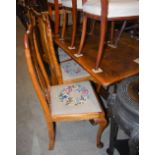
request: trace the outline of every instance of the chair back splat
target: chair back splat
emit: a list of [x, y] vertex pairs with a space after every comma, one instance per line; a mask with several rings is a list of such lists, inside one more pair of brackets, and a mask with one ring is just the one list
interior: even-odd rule
[[[53, 71], [56, 75], [57, 79], [57, 84], [62, 84], [63, 82], [61, 71], [60, 65], [57, 58], [54, 47], [53, 40], [50, 23], [49, 19], [47, 17], [46, 24], [47, 22], [46, 26], [46, 30], [47, 34], [46, 32], [48, 42], [49, 44], [48, 43], [49, 51], [49, 56], [50, 60], [53, 60], [53, 65], [55, 66], [51, 66]], [[49, 63], [52, 65], [52, 62]]]
[[39, 16], [35, 15], [36, 17], [37, 22], [35, 31], [36, 29], [35, 35], [37, 36], [35, 40], [39, 40], [40, 42], [40, 47], [44, 54], [43, 53], [43, 58], [48, 62], [50, 69], [51, 75], [52, 73], [51, 77], [50, 82], [51, 80], [52, 85], [62, 84], [63, 83], [60, 66], [57, 60], [56, 54], [55, 51], [52, 36], [53, 38], [51, 30], [50, 25], [48, 14], [49, 13], [44, 13]]
[[46, 72], [42, 61], [40, 55], [39, 51], [38, 53], [38, 48], [34, 38], [33, 28], [32, 25], [29, 25], [29, 27], [26, 33], [25, 34], [24, 38], [25, 52], [26, 60], [28, 68], [29, 73], [35, 89], [38, 97], [40, 101], [42, 107], [44, 111], [45, 117], [47, 122], [52, 122], [51, 117], [51, 113], [49, 109], [50, 99], [50, 92], [49, 94], [50, 88], [50, 82], [49, 80]]

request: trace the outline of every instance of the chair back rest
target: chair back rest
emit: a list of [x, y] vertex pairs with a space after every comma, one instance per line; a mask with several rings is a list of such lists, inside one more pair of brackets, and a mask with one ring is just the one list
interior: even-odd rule
[[[36, 11], [32, 10], [37, 22], [36, 26], [38, 31], [39, 32], [35, 35], [37, 35], [37, 39], [40, 41], [41, 48], [43, 52], [46, 56], [48, 60], [49, 68], [50, 66], [51, 76], [51, 81], [52, 85], [62, 84], [63, 83], [61, 71], [59, 62], [58, 61], [56, 53], [54, 47], [52, 32], [50, 23], [48, 15], [48, 12], [37, 13]], [[38, 36], [37, 34], [39, 34]]]
[[52, 68], [53, 66], [52, 71], [56, 76], [56, 84], [63, 84], [63, 80], [62, 75], [60, 64], [58, 60], [58, 54], [56, 54], [56, 52], [54, 48], [53, 36], [52, 35], [51, 27], [50, 23], [49, 18], [45, 18], [47, 19], [46, 22], [46, 32], [48, 44], [49, 50], [49, 54], [48, 54], [50, 59], [49, 62], [49, 63]]
[[34, 87], [37, 95], [40, 101], [47, 123], [52, 122], [50, 104], [50, 82], [47, 74], [42, 60], [39, 51], [38, 44], [35, 37], [36, 37], [34, 31], [34, 26], [30, 24], [28, 27], [28, 29], [24, 36], [24, 37], [25, 55], [28, 68], [29, 74], [30, 76]]

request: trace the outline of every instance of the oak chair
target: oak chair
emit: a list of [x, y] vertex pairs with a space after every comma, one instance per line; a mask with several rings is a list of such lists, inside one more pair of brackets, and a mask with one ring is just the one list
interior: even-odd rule
[[[95, 82], [96, 82], [90, 75], [90, 74], [83, 69], [80, 65], [73, 60], [66, 61], [59, 63], [58, 57], [54, 48], [53, 38], [52, 34], [49, 20], [48, 15], [48, 13], [45, 13], [38, 15], [34, 11], [34, 16], [35, 16], [37, 21], [37, 25], [40, 35], [36, 38], [42, 40], [40, 41], [46, 57], [47, 57], [49, 66], [52, 73], [51, 80], [52, 83], [59, 84], [65, 84], [87, 80], [92, 80]], [[97, 88], [100, 89], [100, 86]]]
[[79, 57], [82, 56], [82, 51], [84, 44], [86, 36], [87, 22], [88, 18], [89, 18], [101, 21], [100, 28], [100, 37], [99, 48], [97, 53], [96, 64], [93, 69], [94, 72], [97, 73], [102, 72], [102, 68], [101, 70], [99, 67], [102, 57], [104, 50], [105, 36], [106, 34], [107, 20], [111, 21], [130, 20], [137, 19], [139, 16], [139, 1], [137, 0], [87, 0], [83, 5], [83, 10], [84, 14], [83, 21], [83, 25], [81, 39], [79, 47], [78, 52], [75, 56]]
[[95, 119], [99, 126], [97, 133], [96, 141], [97, 147], [101, 148], [104, 145], [101, 141], [102, 132], [103, 132], [106, 126], [107, 122], [105, 118], [105, 114], [101, 107], [97, 97], [89, 81], [82, 82], [69, 84], [68, 85], [64, 85], [50, 86], [50, 82], [43, 63], [42, 58], [40, 54], [40, 49], [38, 45], [38, 41], [36, 39], [36, 34], [34, 29], [34, 25], [29, 24], [27, 31], [24, 36], [25, 54], [27, 64], [29, 73], [30, 76], [37, 95], [44, 113], [44, 114], [48, 129], [49, 143], [49, 149], [53, 149], [55, 141], [55, 132], [54, 123], [62, 121], [75, 121]]

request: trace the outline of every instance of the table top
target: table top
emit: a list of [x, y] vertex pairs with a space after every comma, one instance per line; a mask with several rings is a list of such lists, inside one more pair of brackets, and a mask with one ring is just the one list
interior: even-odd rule
[[[95, 73], [92, 71], [93, 67], [94, 69], [97, 52], [99, 41], [96, 37], [97, 36], [91, 36], [86, 40], [85, 45], [83, 51], [83, 56], [78, 58], [73, 54], [77, 54], [77, 49], [73, 50], [67, 49], [70, 44], [70, 37], [66, 37], [65, 40], [62, 41], [59, 37], [55, 38], [55, 43], [61, 48], [69, 55], [86, 70], [90, 73], [90, 75], [96, 79], [102, 86], [108, 86], [126, 78], [135, 75], [139, 73], [139, 63], [136, 62], [138, 61], [134, 61], [139, 57], [139, 48], [138, 41], [134, 39], [129, 38], [129, 36], [124, 35], [121, 40], [117, 48], [114, 49], [106, 46], [100, 67], [103, 71], [100, 73]], [[79, 39], [77, 39], [76, 43], [76, 47], [78, 47], [79, 43]], [[71, 35], [67, 35], [65, 36], [69, 36]]]

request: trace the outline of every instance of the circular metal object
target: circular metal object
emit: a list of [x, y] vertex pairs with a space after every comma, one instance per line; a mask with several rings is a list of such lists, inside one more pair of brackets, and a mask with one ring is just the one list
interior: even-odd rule
[[117, 86], [117, 93], [110, 96], [108, 101], [112, 112], [112, 116], [119, 126], [130, 136], [136, 135], [137, 138], [135, 139], [138, 139], [139, 127], [139, 76], [133, 76], [135, 77], [131, 77], [120, 82]]
[[124, 80], [117, 85], [117, 91], [116, 104], [120, 105], [119, 108], [126, 113], [126, 115], [133, 117], [135, 117], [136, 122], [138, 121], [139, 117], [139, 77], [137, 76], [133, 76], [135, 77], [131, 77], [125, 80]]
[[[112, 113], [112, 117], [111, 121], [116, 123], [118, 125], [114, 125], [115, 123], [111, 123], [111, 125], [113, 124], [113, 126], [111, 128], [111, 132], [115, 132], [114, 127], [114, 126], [118, 126], [122, 129], [123, 129], [125, 133], [129, 136], [129, 148], [130, 155], [135, 155], [138, 149], [137, 148], [139, 141], [139, 77], [137, 76], [133, 76], [135, 77], [131, 77], [120, 82], [117, 86], [117, 92], [113, 94], [111, 94], [108, 100], [109, 105]], [[110, 152], [113, 152], [113, 147], [110, 147]], [[112, 137], [111, 136], [111, 141], [115, 140]], [[114, 142], [110, 142], [112, 146], [112, 144]], [[111, 134], [115, 134], [117, 133], [113, 133]]]

